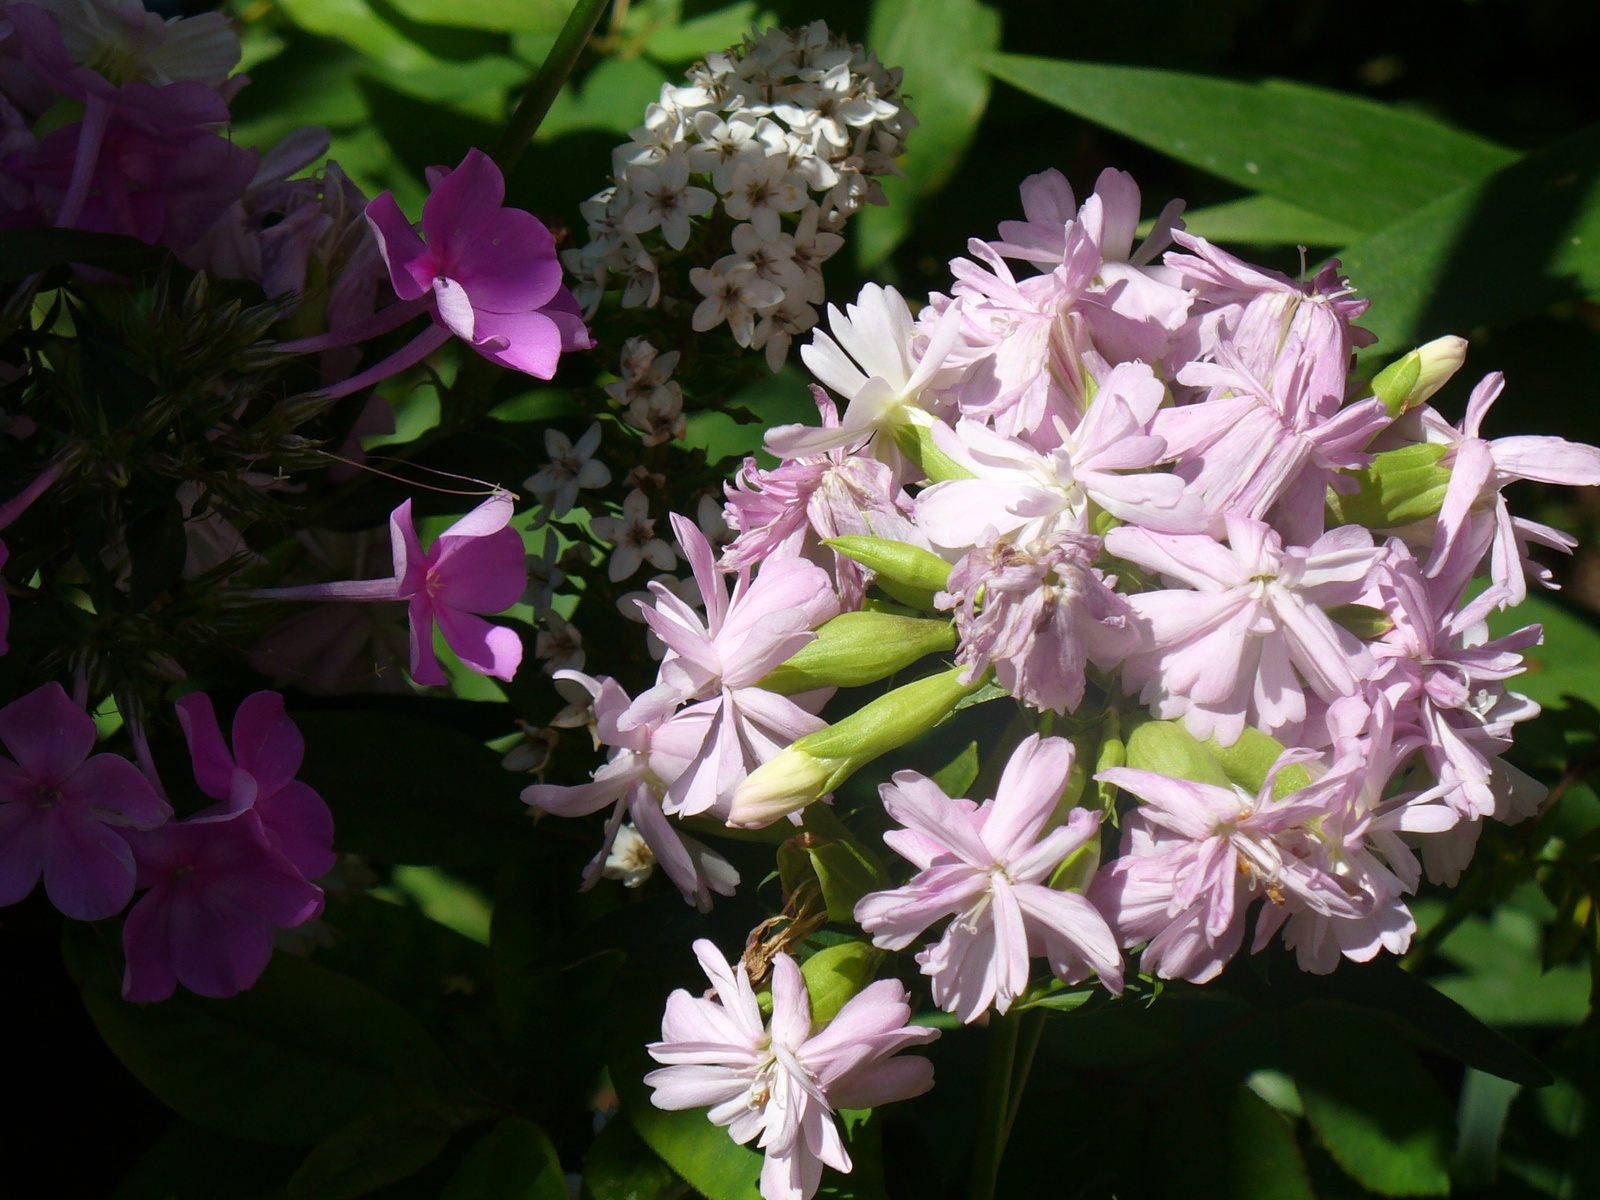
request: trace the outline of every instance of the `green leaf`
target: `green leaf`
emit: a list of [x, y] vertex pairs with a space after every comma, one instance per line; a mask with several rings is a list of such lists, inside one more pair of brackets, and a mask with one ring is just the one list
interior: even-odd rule
[[941, 188], [956, 171], [987, 107], [990, 82], [978, 57], [1000, 45], [1000, 13], [976, 0], [875, 0], [865, 43], [886, 66], [904, 68], [902, 91], [920, 124], [907, 136], [908, 150], [901, 164], [906, 176], [881, 179], [888, 207], [867, 207], [857, 216], [859, 265], [866, 270], [883, 261], [910, 229], [918, 199]]
[[679, 1195], [682, 1182], [675, 1172], [643, 1142], [627, 1119], [611, 1119], [599, 1132], [584, 1158], [580, 1200], [668, 1200]]
[[129, 268], [154, 261], [157, 251], [134, 238], [115, 234], [51, 228], [20, 228], [0, 232], [0, 282], [14, 282], [66, 263], [79, 262], [114, 268]]
[[752, 27], [764, 28], [777, 22], [772, 14], [761, 10], [755, 0], [742, 0], [682, 22], [661, 25], [649, 34], [644, 45], [645, 52], [661, 63], [688, 63], [707, 54], [739, 43]]
[[535, 841], [533, 823], [519, 797], [519, 777], [501, 768], [497, 754], [465, 733], [411, 714], [311, 709], [293, 713], [306, 741], [306, 759], [300, 777], [323, 796], [334, 814], [338, 848], [388, 862], [427, 865], [501, 860], [509, 849]]
[[1463, 185], [1481, 179], [1517, 158], [1514, 152], [1416, 113], [1392, 108], [1358, 97], [1279, 79], [1250, 84], [1172, 71], [991, 53], [982, 60], [995, 77], [1066, 110], [1246, 188], [1364, 232], [1379, 229]]
[[964, 797], [977, 777], [979, 770], [978, 744], [974, 741], [952, 761], [931, 776], [933, 782], [951, 797]]
[[428, 918], [483, 946], [489, 946], [492, 906], [488, 898], [475, 887], [436, 868], [412, 866], [401, 866], [394, 869], [392, 876], [395, 886], [411, 898]]
[[1471, 182], [1341, 251], [1341, 263], [1357, 288], [1374, 302], [1361, 323], [1379, 336], [1378, 352], [1390, 354], [1442, 334], [1467, 332], [1478, 326], [1515, 319], [1600, 289], [1600, 200], [1593, 185], [1600, 170], [1600, 125], [1594, 125], [1477, 181]]
[[539, 1126], [521, 1117], [507, 1117], [471, 1149], [440, 1195], [440, 1200], [569, 1200], [565, 1177], [553, 1145]]
[[1312, 1188], [1293, 1128], [1284, 1117], [1247, 1087], [1239, 1086], [1232, 1093], [1227, 1131], [1230, 1166], [1229, 1195], [1237, 1200], [1315, 1200]]
[[[1310, 247], [1335, 247], [1344, 245], [1360, 236], [1361, 230], [1267, 195], [1257, 195], [1185, 212], [1182, 217], [1188, 232], [1215, 242], [1265, 246], [1304, 245]], [[1139, 224], [1139, 237], [1147, 236], [1155, 224], [1154, 218]]]
[[557, 33], [572, 7], [571, 0], [390, 0], [396, 10], [417, 22], [509, 33]]
[[284, 1200], [351, 1200], [409, 1177], [440, 1155], [450, 1137], [435, 1116], [407, 1108], [379, 1110], [359, 1117], [318, 1144], [292, 1176], [284, 1190]]
[[1591, 977], [1587, 965], [1563, 964], [1544, 971], [1541, 959], [1542, 927], [1530, 914], [1503, 905], [1488, 919], [1472, 916], [1461, 923], [1439, 946], [1439, 956], [1460, 969], [1462, 973], [1432, 979], [1433, 986], [1488, 1024], [1499, 1026], [1529, 1026], [1548, 1027], [1580, 1024], [1589, 1013]]
[[861, 941], [845, 941], [825, 948], [812, 955], [801, 967], [811, 1004], [813, 1024], [819, 1026], [831, 1020], [846, 1003], [872, 981], [885, 952]]
[[94, 926], [68, 924], [63, 937], [63, 955], [98, 1031], [125, 1066], [167, 1106], [200, 1126], [225, 1135], [284, 1145], [306, 1145], [320, 1140], [365, 1113], [389, 1104], [398, 1092], [432, 1092], [439, 1083], [454, 1086], [454, 1071], [423, 1027], [391, 1001], [354, 980], [289, 955], [277, 954], [255, 987], [228, 1000], [205, 999], [181, 990], [166, 1002], [132, 1004], [120, 998], [120, 972]]
[[1448, 1195], [1450, 1184], [1448, 1169], [1454, 1117], [1443, 1094], [1412, 1051], [1378, 1018], [1320, 1006], [1305, 1006], [1288, 1014], [1296, 1049], [1291, 1072], [1299, 1089], [1309, 1124], [1337, 1163], [1365, 1188], [1387, 1196]]
[[1544, 626], [1544, 643], [1523, 651], [1526, 672], [1507, 681], [1507, 686], [1548, 707], [1557, 707], [1568, 693], [1600, 706], [1600, 631], [1591, 622], [1540, 596], [1531, 595], [1522, 604], [1509, 611], [1491, 613], [1488, 622], [1491, 637], [1500, 637], [1533, 623]]
[[300, 1155], [296, 1150], [223, 1136], [180, 1117], [158, 1138], [111, 1195], [111, 1200], [269, 1200], [277, 1200]]
[[543, 142], [574, 131], [595, 130], [623, 134], [640, 125], [647, 105], [659, 99], [661, 84], [670, 78], [658, 67], [643, 58], [609, 58], [598, 64], [575, 88], [570, 85], [558, 95], [537, 131], [536, 140]]

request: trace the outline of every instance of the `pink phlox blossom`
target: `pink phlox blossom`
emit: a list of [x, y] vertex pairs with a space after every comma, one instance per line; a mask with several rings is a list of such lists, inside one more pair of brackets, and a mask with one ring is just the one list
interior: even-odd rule
[[48, 899], [65, 915], [76, 920], [99, 920], [117, 913], [134, 894], [134, 859], [118, 830], [129, 828], [153, 828], [165, 822], [171, 811], [132, 762], [113, 754], [92, 754], [97, 736], [95, 722], [52, 681], [0, 709], [0, 738], [12, 757], [0, 757], [0, 906], [23, 900], [43, 877]]
[[1365, 447], [1390, 420], [1382, 401], [1374, 397], [1332, 412], [1323, 412], [1313, 388], [1318, 362], [1299, 335], [1288, 336], [1278, 357], [1259, 367], [1252, 365], [1231, 341], [1217, 344], [1213, 360], [1192, 362], [1177, 371], [1178, 382], [1205, 390], [1201, 401], [1161, 411], [1151, 426], [1178, 460], [1177, 470], [1210, 511], [1273, 520], [1295, 540], [1310, 541], [1321, 533], [1327, 486], [1344, 486], [1336, 471], [1369, 465]]
[[595, 771], [591, 783], [573, 786], [533, 784], [522, 792], [523, 801], [545, 812], [568, 817], [583, 816], [614, 804], [600, 849], [583, 871], [582, 890], [589, 890], [601, 877], [624, 820], [629, 820], [686, 901], [704, 912], [711, 908], [711, 893], [732, 896], [739, 881], [738, 871], [718, 853], [680, 831], [662, 812], [661, 799], [668, 783], [679, 776], [690, 761], [685, 748], [674, 743], [673, 732], [659, 738], [660, 721], [619, 729], [618, 719], [632, 703], [620, 686], [610, 677], [595, 679], [575, 671], [559, 671], [555, 678], [577, 682], [592, 697], [595, 738], [612, 749], [607, 762]]
[[681, 988], [669, 996], [662, 1022], [662, 1040], [648, 1045], [649, 1054], [663, 1066], [645, 1076], [655, 1106], [669, 1111], [709, 1107], [708, 1118], [739, 1144], [754, 1142], [765, 1154], [759, 1189], [764, 1200], [808, 1200], [816, 1193], [824, 1165], [847, 1173], [854, 1167], [834, 1119], [838, 1109], [873, 1107], [925, 1093], [933, 1084], [932, 1064], [920, 1056], [894, 1057], [901, 1048], [936, 1040], [939, 1031], [907, 1024], [910, 1012], [903, 986], [896, 980], [877, 981], [856, 995], [820, 1030], [813, 1028], [810, 1000], [801, 971], [788, 954], [775, 955], [772, 971], [772, 1019], [766, 1023], [742, 961], [735, 972], [709, 940], [695, 941], [694, 952], [715, 991], [702, 999]]
[[[723, 570], [744, 570], [775, 557], [802, 555], [815, 561], [825, 556], [833, 570], [844, 610], [860, 608], [870, 576], [858, 563], [819, 546], [820, 540], [846, 535], [865, 535], [920, 544], [922, 540], [911, 521], [912, 502], [884, 463], [840, 447], [815, 456], [788, 459], [773, 470], [763, 470], [750, 457], [726, 487], [725, 519], [738, 534], [722, 553]], [[839, 427], [836, 405], [820, 387], [812, 387], [824, 430]]]
[[1334, 809], [1349, 772], [1362, 770], [1359, 761], [1281, 799], [1275, 796], [1276, 777], [1286, 765], [1316, 761], [1315, 750], [1286, 750], [1255, 796], [1239, 787], [1199, 783], [1132, 768], [1109, 768], [1095, 776], [1140, 798], [1141, 806], [1125, 818], [1120, 855], [1099, 875], [1090, 890], [1091, 899], [1108, 914], [1125, 948], [1145, 943], [1140, 969], [1166, 979], [1183, 978], [1200, 984], [1217, 975], [1241, 945], [1249, 902], [1262, 895], [1274, 906], [1291, 904], [1328, 917], [1357, 920], [1371, 914], [1377, 898], [1332, 868], [1321, 828]]
[[1453, 427], [1428, 405], [1409, 412], [1399, 428], [1418, 440], [1449, 447], [1444, 463], [1451, 467], [1450, 482], [1436, 523], [1432, 554], [1427, 563], [1427, 575], [1442, 578], [1460, 591], [1488, 554], [1491, 581], [1503, 591], [1503, 603], [1514, 607], [1526, 598], [1526, 574], [1550, 589], [1557, 587], [1549, 570], [1529, 557], [1529, 541], [1568, 553], [1578, 544], [1574, 538], [1549, 526], [1511, 515], [1501, 490], [1519, 479], [1566, 486], [1600, 486], [1600, 448], [1549, 436], [1513, 436], [1490, 440], [1480, 437], [1481, 423], [1505, 384], [1501, 372], [1486, 375], [1472, 391], [1463, 421]]
[[275, 929], [296, 927], [320, 914], [324, 896], [274, 846], [254, 809], [244, 808], [235, 813], [197, 817], [126, 835], [138, 865], [138, 887], [149, 889], [130, 910], [123, 928], [126, 968], [122, 991], [126, 999], [139, 1002], [167, 999], [178, 982], [197, 994], [217, 998], [232, 996], [254, 984], [270, 960]]
[[397, 296], [404, 302], [424, 299], [437, 325], [458, 336], [491, 361], [545, 379], [553, 376], [560, 353], [591, 348], [593, 344], [574, 299], [564, 285], [553, 237], [539, 220], [523, 210], [502, 207], [506, 189], [500, 169], [481, 151], [472, 149], [454, 171], [435, 167], [433, 188], [423, 209], [421, 237], [406, 219], [389, 191], [370, 201], [365, 213], [377, 238]]
[[848, 406], [836, 427], [789, 425], [773, 427], [766, 435], [766, 448], [781, 460], [820, 455], [835, 449], [858, 445], [879, 431], [888, 437], [872, 439], [873, 454], [893, 467], [903, 466], [893, 442], [894, 432], [906, 422], [932, 423], [923, 399], [960, 337], [960, 304], [952, 304], [924, 336], [918, 330], [906, 301], [893, 287], [865, 284], [855, 304], [847, 304], [844, 313], [831, 304], [828, 310], [832, 337], [818, 329], [801, 351], [802, 359], [819, 381], [845, 398]]
[[671, 522], [698, 584], [705, 610], [703, 616], [662, 585], [652, 582], [653, 605], [639, 604], [647, 623], [667, 647], [656, 685], [639, 696], [617, 722], [624, 731], [667, 718], [681, 705], [694, 701], [665, 724], [660, 732], [695, 744], [696, 750], [684, 772], [670, 784], [665, 809], [690, 816], [725, 806], [746, 774], [802, 736], [825, 726], [814, 714], [832, 691], [786, 697], [756, 686], [763, 677], [813, 639], [815, 629], [839, 613], [838, 599], [826, 571], [801, 558], [781, 558], [767, 562], [753, 580], [748, 570], [740, 572], [731, 598], [715, 563], [710, 544], [692, 521], [673, 513]]
[[1328, 617], [1326, 608], [1355, 601], [1381, 554], [1365, 529], [1351, 525], [1329, 532], [1308, 547], [1284, 547], [1278, 534], [1259, 521], [1231, 515], [1226, 518], [1227, 546], [1202, 535], [1166, 535], [1125, 525], [1106, 534], [1106, 552], [1161, 575], [1173, 587], [1127, 597], [1130, 607], [1145, 627], [1147, 645], [1124, 664], [1124, 685], [1163, 718], [1182, 717], [1195, 737], [1214, 736], [1226, 746], [1235, 743], [1246, 724], [1293, 737], [1307, 717], [1303, 681], [1323, 701], [1357, 694], [1377, 665], [1363, 643]]
[[934, 1002], [970, 1024], [992, 1005], [1002, 1015], [1028, 987], [1030, 956], [1045, 956], [1054, 974], [1066, 983], [1082, 982], [1093, 971], [1114, 994], [1122, 992], [1123, 964], [1113, 936], [1102, 914], [1080, 894], [1049, 888], [1047, 881], [1059, 865], [1098, 836], [1100, 814], [1075, 808], [1063, 824], [1044, 832], [1066, 788], [1075, 754], [1070, 741], [1032, 735], [1010, 757], [993, 800], [980, 805], [947, 796], [933, 781], [913, 771], [898, 771], [880, 790], [885, 810], [905, 828], [884, 834], [884, 841], [919, 869], [906, 886], [864, 896], [853, 915], [880, 948], [903, 950], [936, 920], [953, 917], [939, 941], [916, 955], [924, 974], [931, 976]]
[[232, 752], [224, 741], [211, 701], [205, 693], [191, 693], [174, 704], [190, 750], [197, 784], [205, 794], [224, 803], [217, 810], [230, 815], [250, 808], [257, 814], [270, 844], [308, 879], [317, 879], [332, 869], [338, 858], [332, 849], [334, 829], [332, 814], [316, 790], [295, 778], [304, 759], [304, 740], [295, 723], [286, 716], [282, 694], [262, 690], [246, 698], [237, 709], [232, 728]]
[[1077, 427], [1069, 431], [1058, 421], [1056, 432], [1061, 444], [1043, 451], [1018, 438], [1009, 438], [967, 417], [954, 426], [936, 425], [932, 433], [939, 449], [972, 474], [973, 478], [948, 480], [927, 487], [916, 498], [917, 525], [934, 545], [959, 552], [979, 544], [985, 536], [1009, 536], [1022, 546], [1063, 533], [1088, 534], [1091, 502], [1118, 518], [1173, 532], [1203, 530], [1209, 521], [1175, 474], [1146, 470], [1166, 458], [1166, 443], [1147, 429], [1165, 393], [1161, 384], [1144, 364], [1123, 364], [1109, 373]]
[[1065, 713], [1075, 710], [1084, 693], [1086, 662], [1105, 672], [1113, 669], [1141, 643], [1125, 598], [1113, 590], [1116, 582], [1093, 566], [1101, 550], [1100, 538], [1062, 532], [1052, 538], [1022, 546], [1002, 538], [977, 545], [953, 566], [945, 591], [936, 598], [940, 608], [953, 609], [961, 644], [956, 661], [966, 669], [962, 679], [970, 683], [992, 664], [999, 685], [1034, 708]]

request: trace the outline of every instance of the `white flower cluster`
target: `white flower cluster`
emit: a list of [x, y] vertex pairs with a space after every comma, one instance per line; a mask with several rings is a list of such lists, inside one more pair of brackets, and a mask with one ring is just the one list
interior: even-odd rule
[[582, 205], [590, 241], [562, 255], [586, 314], [593, 314], [612, 276], [623, 277], [623, 307], [655, 306], [661, 299], [660, 265], [691, 242], [692, 219], [722, 212], [734, 224], [730, 233], [718, 232], [689, 281], [702, 297], [692, 323], [702, 333], [726, 321], [739, 345], [765, 349], [772, 369], [782, 366], [793, 336], [814, 326], [824, 294], [820, 265], [844, 245], [837, 231], [863, 203], [885, 203], [877, 177], [893, 173], [915, 119], [899, 100], [900, 71], [886, 69], [864, 48], [836, 36], [819, 20], [798, 31], [773, 28], [690, 69], [687, 86], [666, 85], [630, 141], [613, 152], [613, 184]]

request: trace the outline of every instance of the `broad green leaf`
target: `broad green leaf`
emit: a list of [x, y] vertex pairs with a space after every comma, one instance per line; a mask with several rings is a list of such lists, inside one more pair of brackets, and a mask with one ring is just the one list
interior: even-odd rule
[[[646, 107], [659, 98], [661, 86], [669, 77], [658, 67], [643, 58], [608, 58], [591, 70], [575, 88], [570, 85], [559, 94], [537, 131], [536, 141], [543, 142], [580, 130], [592, 130], [623, 134], [642, 124]], [[595, 180], [595, 191], [603, 186], [604, 180]]]
[[1570, 694], [1600, 706], [1600, 629], [1564, 608], [1537, 595], [1530, 595], [1524, 603], [1509, 611], [1492, 613], [1488, 619], [1491, 636], [1500, 637], [1536, 622], [1544, 627], [1544, 643], [1522, 651], [1526, 671], [1507, 682], [1507, 686], [1548, 707], [1560, 707], [1563, 696]]
[[1314, 1200], [1314, 1195], [1293, 1127], [1285, 1117], [1247, 1087], [1240, 1086], [1233, 1091], [1229, 1107], [1227, 1132], [1230, 1166], [1229, 1195], [1237, 1200]]
[[1518, 1085], [1469, 1068], [1464, 1075], [1457, 1119], [1457, 1136], [1452, 1168], [1458, 1181], [1471, 1186], [1481, 1186], [1494, 1182], [1501, 1139], [1510, 1106], [1521, 1089]]
[[978, 745], [974, 740], [953, 760], [930, 777], [948, 795], [954, 797], [964, 797], [978, 775], [979, 769]]
[[979, 125], [988, 102], [991, 83], [979, 64], [980, 55], [999, 46], [1001, 25], [999, 12], [975, 0], [875, 0], [865, 42], [884, 65], [904, 68], [902, 93], [920, 124], [907, 136], [908, 151], [901, 164], [906, 176], [881, 179], [888, 207], [868, 207], [857, 215], [859, 262], [865, 270], [883, 261], [909, 231], [919, 198], [939, 189], [952, 177]]
[[519, 1117], [507, 1117], [471, 1149], [440, 1195], [440, 1200], [568, 1200], [568, 1190], [560, 1162], [549, 1139], [538, 1125]]
[[1501, 905], [1490, 918], [1472, 917], [1462, 922], [1439, 947], [1439, 956], [1462, 970], [1461, 974], [1432, 979], [1433, 986], [1484, 1022], [1498, 1026], [1555, 1026], [1580, 1024], [1589, 1013], [1591, 979], [1587, 965], [1563, 964], [1544, 972], [1541, 961], [1542, 929], [1534, 918], [1521, 910]]
[[812, 955], [801, 967], [811, 1004], [813, 1024], [819, 1025], [830, 1021], [848, 1001], [871, 982], [885, 953], [865, 942], [845, 941], [825, 948]]
[[661, 24], [649, 34], [644, 44], [644, 50], [656, 60], [665, 63], [687, 63], [710, 53], [739, 43], [752, 27], [763, 29], [778, 21], [770, 12], [762, 11], [755, 0], [743, 0], [681, 22]]
[[[1360, 236], [1361, 230], [1267, 195], [1257, 195], [1185, 212], [1182, 216], [1188, 232], [1214, 242], [1269, 246], [1300, 245], [1311, 247], [1339, 247]], [[1139, 237], [1147, 236], [1154, 224], [1153, 218], [1139, 224]]]
[[299, 1150], [223, 1136], [180, 1117], [156, 1140], [110, 1196], [114, 1200], [279, 1200], [283, 1185], [301, 1157]]
[[284, 1190], [284, 1200], [351, 1200], [413, 1175], [441, 1153], [450, 1137], [437, 1116], [407, 1108], [383, 1109], [363, 1115], [317, 1144], [292, 1176]]
[[389, 862], [430, 865], [500, 860], [509, 849], [534, 841], [533, 824], [519, 798], [520, 778], [500, 767], [498, 756], [467, 734], [411, 714], [304, 709], [293, 714], [304, 735], [307, 749], [301, 777], [324, 796], [335, 817], [335, 840], [340, 849]]
[[283, 1145], [315, 1143], [364, 1114], [391, 1103], [398, 1091], [431, 1093], [437, 1083], [454, 1085], [454, 1072], [423, 1027], [391, 1001], [354, 980], [290, 955], [277, 954], [255, 987], [227, 1000], [204, 999], [181, 989], [167, 1002], [135, 1005], [120, 998], [118, 971], [93, 927], [69, 923], [63, 939], [64, 956], [98, 1031], [125, 1066], [166, 1105], [198, 1125], [222, 1134]]
[[626, 1118], [610, 1119], [596, 1137], [584, 1158], [580, 1200], [666, 1200], [677, 1195], [682, 1183], [677, 1174], [653, 1151], [644, 1143]]
[[133, 238], [114, 234], [50, 228], [19, 228], [0, 232], [0, 283], [12, 282], [70, 262], [84, 262], [111, 268], [132, 267], [155, 260], [155, 253], [151, 247]]
[[1469, 183], [1340, 251], [1341, 264], [1356, 288], [1374, 302], [1361, 323], [1380, 337], [1374, 353], [1392, 354], [1445, 333], [1467, 333], [1477, 326], [1515, 319], [1600, 290], [1600, 197], [1594, 184], [1600, 169], [1600, 125], [1594, 125], [1479, 180]]
[[557, 33], [571, 8], [571, 0], [391, 0], [395, 9], [413, 21], [442, 25], [509, 33]]
[[402, 866], [394, 869], [392, 877], [396, 886], [414, 901], [426, 916], [463, 936], [484, 946], [489, 946], [492, 903], [480, 890], [434, 867]]
[[1294, 1049], [1291, 1071], [1300, 1092], [1309, 1124], [1336, 1162], [1365, 1188], [1386, 1196], [1447, 1195], [1450, 1185], [1448, 1169], [1454, 1118], [1444, 1096], [1415, 1054], [1380, 1017], [1311, 1004], [1287, 1013]]
[[1363, 98], [1277, 79], [1251, 84], [1172, 71], [992, 53], [982, 60], [994, 76], [1050, 103], [1234, 183], [1359, 230], [1375, 231], [1465, 184], [1479, 180], [1516, 159], [1514, 152], [1416, 113], [1391, 108]]

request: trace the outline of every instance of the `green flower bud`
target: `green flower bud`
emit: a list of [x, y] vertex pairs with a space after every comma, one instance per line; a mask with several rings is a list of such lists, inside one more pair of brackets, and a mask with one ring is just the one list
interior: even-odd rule
[[1396, 417], [1435, 394], [1455, 373], [1463, 363], [1467, 347], [1466, 339], [1454, 336], [1445, 336], [1425, 344], [1385, 367], [1372, 381], [1373, 394], [1383, 400], [1390, 415]]
[[918, 466], [929, 479], [935, 482], [957, 479], [969, 479], [974, 477], [971, 472], [941, 451], [933, 439], [931, 425], [918, 422], [908, 422], [895, 429], [895, 442], [903, 454]]
[[1440, 510], [1452, 471], [1441, 462], [1449, 448], [1441, 444], [1420, 443], [1377, 454], [1369, 468], [1342, 473], [1356, 481], [1359, 490], [1343, 495], [1330, 488], [1326, 501], [1331, 525], [1358, 524], [1371, 529], [1392, 529], [1432, 520]]
[[1127, 767], [1154, 772], [1165, 776], [1227, 787], [1230, 781], [1222, 766], [1205, 745], [1193, 736], [1180, 721], [1149, 720], [1136, 727], [1127, 739], [1126, 748]]
[[1368, 640], [1380, 637], [1394, 627], [1394, 621], [1381, 609], [1359, 604], [1346, 604], [1332, 607], [1324, 611], [1332, 621], [1361, 639]]
[[823, 544], [875, 572], [875, 583], [892, 597], [915, 608], [931, 611], [934, 607], [934, 594], [946, 588], [951, 565], [928, 550], [907, 543], [861, 535], [849, 535], [826, 540]]
[[834, 725], [805, 736], [750, 774], [735, 792], [728, 824], [734, 826], [762, 826], [811, 804], [832, 791], [860, 767], [934, 727], [952, 712], [961, 699], [987, 683], [987, 674], [969, 683], [959, 682], [965, 668], [954, 668], [896, 689], [876, 699]]
[[[1259, 792], [1273, 766], [1285, 749], [1283, 743], [1259, 730], [1247, 726], [1232, 746], [1223, 747], [1213, 738], [1209, 738], [1201, 745], [1219, 764], [1230, 781], [1253, 794]], [[1309, 785], [1310, 777], [1303, 764], [1291, 764], [1279, 772], [1274, 784], [1274, 795], [1279, 798]]]
[[865, 942], [849, 941], [824, 948], [807, 959], [801, 968], [811, 1003], [811, 1012], [814, 1028], [829, 1022], [851, 998], [872, 982], [885, 953]]
[[759, 686], [788, 696], [825, 687], [854, 687], [880, 681], [929, 654], [953, 649], [958, 641], [951, 621], [924, 619], [864, 611], [844, 613], [819, 628], [817, 638], [763, 679]]

